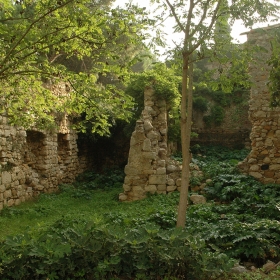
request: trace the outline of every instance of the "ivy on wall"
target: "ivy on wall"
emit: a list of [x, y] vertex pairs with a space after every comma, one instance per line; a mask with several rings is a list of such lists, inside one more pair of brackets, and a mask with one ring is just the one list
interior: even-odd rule
[[[227, 107], [234, 105], [239, 108], [243, 106], [247, 103], [248, 97], [248, 90], [244, 88], [237, 87], [230, 93], [225, 93], [221, 90], [217, 91], [214, 91], [209, 88], [205, 87], [201, 88], [197, 87], [195, 91], [194, 100], [194, 110], [203, 113], [207, 113], [203, 118], [204, 124], [205, 122], [206, 127], [219, 126], [223, 123], [225, 116], [225, 111]], [[237, 113], [240, 113], [241, 110], [236, 110]]]
[[280, 29], [278, 28], [273, 30], [274, 35], [271, 44], [272, 53], [271, 57], [268, 61], [268, 65], [272, 67], [271, 68], [269, 78], [268, 86], [271, 96], [270, 106], [272, 107], [276, 107], [280, 106]]

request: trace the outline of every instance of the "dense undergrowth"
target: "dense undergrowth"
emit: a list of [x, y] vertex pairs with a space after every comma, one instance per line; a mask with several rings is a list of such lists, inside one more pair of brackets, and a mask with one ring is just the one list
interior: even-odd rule
[[[81, 175], [73, 186], [61, 185], [59, 193], [40, 196], [37, 200], [12, 208], [6, 208], [1, 212], [0, 225], [0, 279], [158, 279], [189, 279], [193, 280], [216, 279], [232, 279], [220, 275], [235, 263], [249, 261], [261, 266], [266, 260], [279, 261], [280, 231], [279, 215], [280, 199], [280, 186], [271, 184], [265, 186], [248, 176], [239, 173], [235, 164], [249, 153], [245, 150], [230, 150], [222, 148], [206, 148], [196, 147], [193, 151], [194, 155], [193, 162], [203, 170], [203, 175], [198, 179], [201, 183], [210, 178], [202, 192], [209, 199], [205, 205], [189, 205], [187, 212], [187, 224], [185, 229], [175, 229], [176, 211], [179, 197], [178, 193], [166, 195], [152, 195], [143, 200], [130, 203], [118, 203], [118, 194], [121, 190], [123, 175], [121, 171], [112, 170], [102, 174], [88, 173]], [[249, 275], [247, 279], [259, 279]]]

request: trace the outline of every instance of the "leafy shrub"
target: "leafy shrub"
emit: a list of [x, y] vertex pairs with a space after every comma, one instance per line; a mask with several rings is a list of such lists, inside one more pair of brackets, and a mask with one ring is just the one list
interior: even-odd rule
[[237, 214], [230, 214], [228, 207], [213, 204], [209, 205], [195, 205], [189, 208], [187, 215], [187, 230], [190, 235], [195, 234], [204, 240], [209, 247], [216, 251], [225, 253], [230, 257], [242, 260], [247, 260], [249, 259], [258, 263], [263, 264], [267, 258], [270, 259], [276, 258], [280, 252], [279, 246], [280, 230], [280, 226], [278, 221], [267, 219], [260, 219], [248, 214], [241, 215]]
[[220, 126], [223, 122], [225, 114], [223, 107], [222, 107], [218, 105], [215, 105], [211, 107], [211, 111], [210, 115], [204, 116], [203, 119], [206, 125], [209, 126], [215, 125], [216, 126]]
[[186, 277], [192, 279], [207, 279], [232, 265], [224, 254], [212, 252], [205, 247], [205, 243], [198, 238], [189, 236], [184, 230], [176, 228], [168, 231], [160, 230], [158, 226], [148, 225], [131, 229], [113, 226], [98, 227], [94, 224], [90, 224], [83, 221], [73, 221], [68, 218], [59, 220], [55, 224], [39, 233], [30, 231], [23, 234], [8, 238], [0, 244], [0, 271], [1, 279], [86, 279], [110, 279], [116, 276], [121, 278], [142, 276], [142, 279], [157, 279], [169, 276]]
[[193, 101], [193, 109], [198, 111], [202, 113], [206, 112], [208, 109], [208, 103], [207, 99], [201, 96], [194, 96]]
[[118, 188], [122, 186], [124, 179], [124, 173], [122, 170], [116, 169], [110, 169], [103, 172], [105, 173], [100, 174], [93, 171], [88, 171], [81, 174], [77, 176], [75, 186], [76, 186], [80, 188], [84, 188], [93, 190], [94, 189], [103, 189]]

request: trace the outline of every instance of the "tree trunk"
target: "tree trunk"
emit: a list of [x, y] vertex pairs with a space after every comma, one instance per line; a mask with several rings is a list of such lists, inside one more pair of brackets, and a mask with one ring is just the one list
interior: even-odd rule
[[179, 205], [178, 212], [177, 223], [177, 227], [185, 227], [186, 221], [186, 211], [188, 203], [188, 192], [190, 177], [190, 170], [189, 166], [191, 158], [190, 149], [191, 128], [192, 120], [192, 106], [193, 84], [193, 62], [191, 61], [192, 57], [187, 53], [183, 53], [183, 64], [182, 87], [181, 112], [181, 133], [182, 155], [183, 161], [182, 166], [182, 170], [181, 185]]

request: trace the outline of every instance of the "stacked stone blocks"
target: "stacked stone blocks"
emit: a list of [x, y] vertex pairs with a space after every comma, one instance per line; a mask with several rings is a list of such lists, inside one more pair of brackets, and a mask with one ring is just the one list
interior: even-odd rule
[[124, 191], [119, 197], [121, 201], [132, 200], [138, 200], [144, 198], [147, 193], [166, 193], [174, 191], [180, 188], [180, 172], [181, 168], [176, 162], [171, 160], [168, 158], [167, 135], [167, 113], [166, 102], [163, 100], [159, 100], [155, 97], [153, 89], [149, 87], [145, 89], [144, 96], [144, 109], [142, 112], [141, 118], [136, 122], [136, 127], [131, 137], [128, 163], [125, 167], [125, 178], [123, 187]]
[[[73, 182], [77, 174], [83, 171], [79, 165], [77, 142], [77, 136], [76, 132], [70, 129], [70, 123], [67, 124], [67, 130], [64, 125], [59, 131], [51, 132], [32, 130], [27, 131], [23, 128], [9, 125], [7, 116], [0, 116], [0, 211], [3, 207], [16, 205], [38, 195], [43, 192], [52, 192], [57, 190], [59, 184]], [[67, 116], [63, 121], [67, 122]]]
[[252, 83], [251, 93], [249, 105], [249, 118], [252, 123], [252, 130], [250, 135], [251, 143], [251, 151], [247, 158], [239, 165], [242, 170], [264, 183], [280, 183], [280, 108], [271, 108], [269, 104], [271, 96], [268, 88], [269, 74], [271, 69], [267, 62], [271, 55], [271, 46], [270, 42], [272, 38], [271, 31], [273, 31], [273, 27], [269, 28], [265, 28], [262, 33], [261, 30], [253, 30], [247, 34], [248, 38], [248, 42], [259, 46], [267, 50], [257, 54], [254, 63], [251, 64], [249, 70], [251, 75]]

